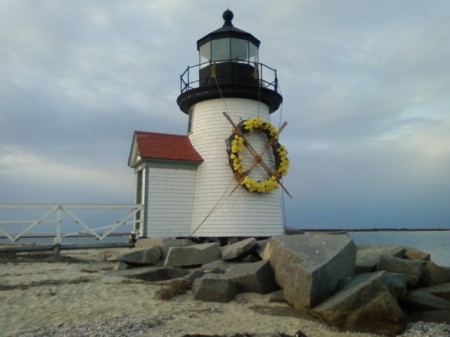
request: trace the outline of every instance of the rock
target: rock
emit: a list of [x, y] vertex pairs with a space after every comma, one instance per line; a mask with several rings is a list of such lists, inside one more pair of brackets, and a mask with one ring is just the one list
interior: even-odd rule
[[248, 238], [226, 246], [224, 246], [221, 253], [222, 259], [226, 261], [231, 260], [235, 260], [244, 258], [255, 250], [258, 244], [255, 238]]
[[348, 330], [392, 335], [400, 333], [405, 329], [405, 316], [393, 294], [403, 293], [406, 288], [406, 281], [403, 275], [397, 274], [390, 274], [386, 272], [376, 272], [374, 273], [362, 274], [354, 276], [351, 281], [347, 282], [344, 287], [332, 296], [314, 308], [311, 312], [314, 316], [321, 318], [340, 328]]
[[124, 253], [126, 253], [132, 250], [132, 248], [122, 248], [124, 249], [119, 248], [115, 248], [113, 249], [107, 249], [103, 251], [103, 260], [111, 262], [119, 262], [120, 260], [120, 256]]
[[387, 255], [381, 255], [377, 267], [377, 271], [386, 271], [394, 273], [400, 273], [405, 275], [407, 280], [407, 284], [409, 288], [413, 288], [419, 281], [423, 271], [423, 262], [416, 260], [408, 260]]
[[154, 282], [167, 280], [181, 277], [189, 273], [190, 271], [179, 268], [155, 267], [152, 266], [150, 267], [135, 268], [124, 270], [110, 271], [105, 273], [105, 275], [112, 276], [117, 276], [137, 279]]
[[209, 263], [203, 264], [201, 267], [201, 269], [208, 272], [215, 271], [220, 271], [221, 273], [225, 273], [233, 264], [234, 263], [224, 261], [222, 260], [216, 260]]
[[216, 242], [210, 243], [199, 244], [191, 246], [181, 247], [171, 247], [168, 252], [164, 265], [164, 266], [168, 266], [179, 267], [179, 266], [186, 267], [202, 265], [213, 261], [219, 258], [220, 256], [219, 244]]
[[419, 284], [424, 287], [430, 286], [437, 285], [450, 282], [450, 267], [443, 267], [438, 265], [433, 262], [426, 262], [423, 268], [423, 272]]
[[275, 281], [274, 275], [269, 261], [262, 261], [254, 263], [241, 263], [233, 265], [228, 269], [223, 277], [234, 281], [238, 288], [239, 292], [252, 292], [264, 294], [271, 292], [279, 288]]
[[207, 274], [204, 271], [200, 270], [196, 270], [189, 272], [189, 273], [181, 278], [189, 280], [194, 281], [196, 279], [203, 277], [203, 276]]
[[418, 321], [426, 322], [443, 323], [450, 324], [450, 311], [442, 310], [432, 310], [428, 311], [424, 311], [416, 312], [410, 315], [409, 314], [408, 320], [412, 322], [420, 322]]
[[208, 274], [200, 270], [194, 270], [190, 271], [188, 270], [186, 271], [188, 272], [180, 277], [163, 280], [157, 281], [158, 284], [163, 285], [170, 285], [175, 284], [178, 282], [188, 281], [191, 283], [197, 279], [198, 279], [203, 277]]
[[410, 292], [407, 297], [407, 301], [411, 308], [419, 311], [424, 310], [441, 310], [450, 311], [450, 283], [446, 283], [440, 285], [423, 288], [420, 288]]
[[168, 247], [181, 247], [193, 245], [195, 244], [190, 240], [186, 239], [164, 238], [139, 238], [135, 244], [135, 248], [140, 249], [145, 249], [149, 248], [153, 246]]
[[119, 257], [120, 261], [124, 262], [130, 265], [155, 265], [159, 263], [162, 255], [161, 250], [158, 246], [152, 246], [145, 249], [135, 249], [123, 254]]
[[118, 261], [114, 264], [113, 269], [114, 270], [125, 270], [129, 268], [129, 265], [124, 262], [120, 261]]
[[396, 257], [403, 258], [406, 251], [405, 246], [391, 245], [386, 245], [382, 246], [376, 245], [369, 246], [357, 246], [356, 265], [356, 273], [367, 273], [375, 271], [381, 255], [387, 255]]
[[270, 260], [270, 250], [267, 244], [269, 243], [269, 239], [264, 239], [266, 240], [261, 240], [257, 241], [258, 245], [256, 248], [255, 252], [257, 253], [261, 260]]
[[242, 262], [251, 263], [255, 263], [261, 261], [261, 258], [258, 258], [260, 257], [254, 254], [250, 254], [252, 255], [249, 255], [242, 259]]
[[379, 271], [370, 273], [354, 275], [343, 279], [340, 284], [340, 288], [350, 288], [352, 283], [355, 285], [359, 285], [365, 282], [378, 282], [384, 286], [395, 298], [406, 298], [407, 292], [407, 280], [405, 275], [397, 273], [392, 273], [384, 271]]
[[277, 290], [270, 294], [270, 296], [268, 302], [271, 303], [286, 303], [286, 301], [284, 297], [283, 292], [282, 290]]
[[404, 257], [408, 259], [418, 260], [425, 261], [430, 261], [431, 257], [429, 253], [423, 252], [414, 248], [410, 247], [405, 247], [406, 251], [405, 252]]
[[136, 241], [135, 248], [138, 249], [146, 249], [150, 248], [154, 246], [158, 246], [161, 251], [161, 259], [163, 262], [166, 258], [168, 252], [171, 247], [184, 247], [194, 245], [195, 243], [188, 239], [163, 238], [141, 238]]
[[406, 321], [405, 316], [394, 297], [387, 292], [381, 290], [381, 291], [368, 300], [366, 300], [362, 306], [358, 308], [349, 315], [346, 321], [344, 328], [350, 330], [361, 332], [366, 332], [389, 335], [397, 335], [402, 333], [406, 326]]
[[271, 238], [268, 244], [270, 248], [270, 262], [275, 274], [276, 281], [283, 289], [285, 299], [297, 310], [306, 310], [316, 305], [335, 292], [341, 279], [354, 274], [354, 270], [356, 254], [356, 247], [348, 235], [341, 235], [306, 233], [297, 235], [278, 236]]
[[238, 290], [236, 284], [231, 280], [208, 275], [202, 278], [195, 280], [192, 288], [194, 299], [209, 302], [229, 302], [238, 294]]
[[269, 245], [270, 239], [268, 239], [266, 240], [258, 241], [258, 246], [256, 250], [257, 254], [259, 255], [262, 260], [270, 260], [270, 243]]

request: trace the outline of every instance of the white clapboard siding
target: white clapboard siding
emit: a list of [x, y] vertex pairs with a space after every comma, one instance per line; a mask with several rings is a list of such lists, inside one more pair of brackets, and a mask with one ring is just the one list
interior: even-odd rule
[[[237, 182], [229, 165], [225, 140], [232, 134], [232, 127], [223, 114], [225, 110], [237, 125], [239, 121], [254, 117], [270, 120], [268, 106], [263, 103], [253, 100], [237, 98], [228, 98], [224, 99], [214, 99], [198, 103], [193, 107], [192, 116], [192, 131], [189, 136], [192, 144], [205, 161], [198, 167], [190, 236], [268, 236], [282, 234], [284, 229], [283, 213], [280, 188], [274, 191], [260, 194], [248, 192], [244, 187], [240, 186], [232, 193], [236, 186]], [[256, 151], [261, 152], [267, 142], [262, 135], [257, 133], [252, 133], [247, 136]], [[257, 164], [251, 174], [252, 178], [266, 179], [268, 174]], [[264, 159], [268, 165], [273, 166], [273, 155], [269, 152]], [[252, 157], [246, 157], [243, 164], [249, 164]]]
[[193, 202], [195, 185], [196, 171], [193, 169], [154, 167], [148, 167], [148, 189], [146, 201], [147, 205], [147, 212], [146, 225], [148, 237], [167, 237], [188, 236], [192, 219]]

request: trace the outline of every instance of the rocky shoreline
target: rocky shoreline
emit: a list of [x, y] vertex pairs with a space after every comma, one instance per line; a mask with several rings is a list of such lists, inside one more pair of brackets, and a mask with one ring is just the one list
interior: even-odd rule
[[[0, 336], [10, 337], [65, 336], [123, 336], [200, 337], [294, 337], [298, 331], [298, 337], [364, 337], [383, 336], [379, 331], [348, 331], [345, 325], [333, 327], [333, 321], [325, 322], [320, 316], [312, 317], [309, 309], [302, 311], [302, 306], [310, 300], [302, 298], [296, 305], [291, 294], [282, 294], [288, 283], [277, 277], [281, 267], [270, 263], [272, 254], [281, 255], [273, 242], [251, 238], [222, 246], [215, 242], [194, 243], [190, 240], [148, 239], [139, 240], [134, 249], [110, 249], [62, 252], [61, 259], [56, 260], [50, 255], [25, 253], [12, 256], [0, 256], [0, 295], [2, 306], [0, 317]], [[448, 269], [433, 265], [426, 253], [392, 247], [357, 247], [355, 269], [361, 276], [368, 273], [385, 275], [386, 271], [372, 269], [379, 264], [380, 256], [401, 254], [402, 260], [421, 261], [419, 282], [445, 282]], [[314, 240], [305, 235], [300, 240], [308, 239], [300, 246], [306, 247], [322, 259], [331, 260], [337, 255], [339, 268], [351, 258], [353, 248], [344, 235], [320, 235]], [[421, 322], [431, 316], [422, 316], [402, 327], [402, 331], [390, 336], [412, 337], [421, 336], [450, 337], [450, 326], [445, 319], [441, 322]], [[391, 284], [394, 293], [411, 292], [413, 289]], [[311, 289], [322, 286], [320, 278], [308, 285]], [[332, 297], [345, 285], [341, 282], [327, 297]], [[328, 247], [327, 252], [317, 253], [316, 244]], [[406, 287], [407, 278], [395, 276], [394, 280], [403, 280]], [[386, 296], [384, 286], [377, 288]], [[318, 308], [313, 299], [312, 309]], [[321, 261], [308, 258], [319, 265]], [[327, 266], [337, 278], [333, 268]], [[308, 269], [318, 269], [308, 264]], [[231, 288], [231, 293], [221, 291]], [[320, 304], [327, 301], [319, 298]]]

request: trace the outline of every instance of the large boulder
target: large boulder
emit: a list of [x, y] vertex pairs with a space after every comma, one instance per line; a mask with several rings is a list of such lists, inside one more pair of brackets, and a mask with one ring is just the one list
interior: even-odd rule
[[205, 277], [199, 278], [194, 281], [192, 289], [194, 299], [209, 302], [229, 302], [238, 294], [238, 290], [236, 284], [232, 280], [223, 278], [213, 275], [206, 275]]
[[385, 255], [403, 258], [407, 249], [403, 246], [395, 245], [371, 245], [369, 246], [357, 246], [356, 265], [356, 273], [367, 273], [371, 272], [376, 271], [377, 265], [381, 256]]
[[325, 320], [342, 329], [391, 335], [400, 333], [404, 330], [405, 324], [405, 316], [396, 299], [397, 296], [405, 293], [406, 287], [406, 280], [404, 276], [400, 274], [392, 274], [385, 272], [376, 272], [374, 273], [360, 274], [353, 277], [345, 283], [344, 287], [312, 310], [310, 314]]
[[256, 238], [248, 238], [229, 245], [223, 247], [221, 254], [223, 260], [227, 261], [230, 260], [234, 260], [241, 259], [245, 257], [254, 251], [258, 245]]
[[158, 246], [152, 246], [146, 249], [134, 249], [119, 256], [120, 261], [130, 265], [155, 265], [159, 263], [162, 255], [161, 250]]
[[336, 291], [340, 280], [354, 274], [356, 254], [356, 247], [350, 237], [346, 234], [342, 235], [306, 233], [305, 234], [277, 236], [270, 239], [268, 244], [270, 251], [270, 262], [275, 274], [276, 281], [283, 289], [285, 299], [297, 310], [307, 310], [321, 302]]
[[135, 246], [136, 249], [147, 249], [156, 246], [160, 248], [161, 252], [161, 260], [163, 261], [165, 260], [169, 250], [172, 247], [184, 247], [194, 245], [195, 243], [188, 239], [164, 238], [139, 238], [136, 243]]
[[431, 260], [431, 256], [429, 253], [423, 252], [419, 250], [412, 247], [405, 247], [406, 251], [405, 252], [404, 258], [416, 260], [426, 261], [430, 261]]
[[221, 260], [216, 260], [209, 263], [204, 264], [200, 267], [202, 271], [209, 272], [213, 271], [216, 273], [225, 273], [234, 263]]
[[220, 257], [219, 243], [215, 242], [213, 243], [209, 243], [199, 244], [191, 246], [181, 247], [171, 247], [168, 252], [164, 265], [165, 266], [180, 267], [184, 267], [197, 266], [214, 261]]
[[383, 286], [396, 298], [400, 298], [402, 299], [406, 298], [407, 292], [407, 279], [405, 275], [397, 273], [392, 273], [384, 271], [374, 272], [354, 275], [346, 278], [341, 281], [340, 286], [341, 289], [351, 289], [355, 290], [359, 287], [363, 287], [365, 283], [377, 282]]
[[432, 262], [426, 262], [423, 267], [423, 272], [419, 284], [424, 287], [430, 286], [437, 285], [450, 282], [450, 267], [446, 267], [440, 266]]
[[224, 277], [234, 281], [236, 284], [240, 292], [254, 292], [263, 294], [271, 292], [279, 288], [275, 281], [274, 275], [269, 261], [261, 261], [254, 263], [241, 263], [233, 265], [228, 269], [224, 276]]
[[387, 255], [382, 255], [378, 263], [377, 268], [378, 271], [386, 271], [394, 273], [400, 273], [405, 275], [407, 279], [407, 284], [409, 288], [413, 288], [419, 281], [423, 271], [423, 262], [418, 260], [409, 260], [395, 257]]
[[410, 292], [407, 297], [407, 302], [409, 303], [410, 307], [418, 311], [423, 310], [441, 310], [450, 311], [450, 283], [446, 283], [440, 285], [423, 288], [420, 288]]

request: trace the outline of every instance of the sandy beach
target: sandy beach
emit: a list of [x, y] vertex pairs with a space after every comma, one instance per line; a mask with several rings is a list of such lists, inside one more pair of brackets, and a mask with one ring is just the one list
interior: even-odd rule
[[[112, 270], [115, 262], [107, 261], [119, 253], [121, 249], [104, 249], [100, 250], [64, 251], [60, 261], [54, 260], [50, 254], [21, 254], [15, 257], [0, 257], [0, 336], [162, 336], [180, 336], [198, 334], [203, 335], [232, 336], [239, 333], [254, 336], [294, 336], [299, 329], [308, 337], [367, 337], [376, 335], [365, 333], [350, 333], [343, 331], [338, 331], [312, 319], [306, 315], [293, 310], [286, 303], [269, 303], [269, 296], [250, 293], [240, 294], [230, 303], [212, 303], [193, 300], [191, 291], [168, 300], [157, 300], [154, 294], [161, 288], [159, 284], [107, 275], [107, 271]], [[448, 326], [440, 325], [440, 335], [433, 336], [445, 337]], [[403, 336], [422, 336], [412, 329]], [[98, 331], [114, 327], [118, 328], [103, 335]]]

